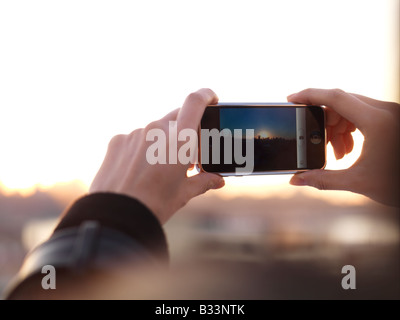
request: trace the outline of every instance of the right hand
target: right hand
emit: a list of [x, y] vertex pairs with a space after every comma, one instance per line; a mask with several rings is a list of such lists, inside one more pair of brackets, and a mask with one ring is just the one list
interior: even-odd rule
[[347, 93], [338, 89], [329, 90], [319, 89], [307, 89], [287, 97], [289, 102], [317, 105], [325, 105], [328, 110], [327, 123], [332, 125], [329, 129], [334, 134], [330, 138], [337, 158], [341, 158], [352, 149], [352, 140], [349, 130], [353, 125], [361, 131], [365, 139], [360, 157], [350, 168], [343, 170], [313, 170], [294, 175], [290, 181], [291, 185], [305, 185], [315, 187], [322, 190], [346, 190], [365, 195], [372, 199], [387, 205], [399, 206], [399, 185], [400, 181], [399, 170], [399, 163], [400, 105], [396, 103], [380, 101], [359, 95]]

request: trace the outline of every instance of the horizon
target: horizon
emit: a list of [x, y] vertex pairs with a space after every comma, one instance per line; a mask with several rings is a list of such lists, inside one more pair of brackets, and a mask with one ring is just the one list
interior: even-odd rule
[[[347, 298], [388, 299], [400, 297], [400, 209], [345, 190], [322, 190], [334, 188], [357, 190], [382, 201], [395, 201], [395, 194], [384, 192], [391, 173], [383, 167], [367, 175], [372, 161], [395, 166], [395, 163], [380, 158], [392, 139], [377, 142], [362, 110], [356, 116], [340, 98], [339, 90], [328, 91], [326, 98], [361, 128], [369, 140], [363, 153], [364, 135], [358, 129], [351, 133], [354, 141], [353, 151], [337, 161], [331, 143], [326, 146], [326, 170], [342, 170], [339, 172], [311, 172], [295, 177], [285, 169], [323, 167], [322, 113], [315, 108], [296, 110], [290, 100], [303, 101], [302, 95], [292, 95], [307, 88], [336, 89], [366, 97], [372, 109], [381, 105], [367, 98], [400, 103], [400, 0], [0, 1], [0, 296], [5, 298], [15, 280], [24, 281], [11, 298], [26, 295], [40, 297], [109, 299], [284, 299]], [[326, 137], [334, 142], [338, 156], [351, 150], [350, 121], [328, 112]], [[220, 112], [210, 107], [198, 127], [196, 123], [204, 107], [198, 104], [212, 93], [203, 89], [200, 96], [190, 94], [202, 88], [210, 88], [217, 97], [210, 102], [227, 106]], [[198, 158], [206, 170], [226, 170], [239, 176], [220, 177], [204, 174], [194, 178], [201, 166], [192, 163]], [[353, 266], [354, 290], [348, 290], [344, 269]], [[279, 103], [279, 108], [271, 113], [253, 103]], [[48, 279], [55, 284], [57, 270], [57, 291], [42, 291]], [[237, 108], [239, 102], [258, 110], [244, 113]], [[384, 112], [376, 113], [362, 102], [371, 116], [386, 119]], [[207, 158], [216, 166], [206, 167]], [[204, 128], [211, 134], [201, 136]]]
[[[301, 3], [289, 0], [280, 2], [258, 2], [246, 8], [238, 2], [225, 1], [211, 2], [214, 16], [219, 16], [216, 23], [204, 23], [202, 17], [209, 15], [207, 6], [200, 7], [193, 3], [176, 3], [182, 10], [168, 10], [172, 6], [159, 1], [159, 7], [169, 11], [168, 16], [154, 9], [150, 3], [129, 3], [124, 7], [96, 4], [97, 12], [92, 16], [92, 4], [80, 4], [80, 10], [75, 10], [73, 5], [65, 7], [54, 16], [46, 15], [45, 5], [26, 2], [27, 10], [20, 12], [18, 4], [1, 4], [6, 10], [0, 10], [0, 39], [5, 49], [0, 52], [0, 84], [3, 89], [0, 99], [0, 182], [9, 193], [16, 189], [25, 194], [37, 186], [45, 188], [63, 182], [78, 180], [88, 187], [101, 164], [109, 141], [115, 135], [143, 127], [181, 105], [188, 94], [201, 87], [211, 87], [222, 101], [285, 101], [287, 95], [308, 87], [339, 88], [382, 100], [399, 101], [398, 62], [398, 5], [396, 1], [369, 2], [361, 1], [323, 1], [309, 0]], [[340, 169], [350, 166], [355, 160], [364, 138], [357, 131], [354, 135], [356, 152], [340, 161], [335, 160], [332, 151], [328, 149], [328, 169]], [[287, 178], [265, 176], [263, 184], [257, 179], [256, 185], [266, 187], [282, 185]], [[241, 185], [244, 192], [252, 186], [254, 179], [229, 182], [237, 188]], [[198, 46], [198, 40], [207, 39], [207, 46]], [[5, 12], [19, 12], [15, 20]], [[151, 19], [146, 19], [146, 12], [152, 12]], [[68, 22], [71, 18], [75, 19], [73, 26]], [[190, 15], [195, 9], [198, 15]], [[336, 24], [339, 16], [342, 24]], [[310, 39], [319, 39], [317, 44]], [[92, 23], [87, 23], [87, 15]], [[105, 24], [103, 17], [109, 18]]]

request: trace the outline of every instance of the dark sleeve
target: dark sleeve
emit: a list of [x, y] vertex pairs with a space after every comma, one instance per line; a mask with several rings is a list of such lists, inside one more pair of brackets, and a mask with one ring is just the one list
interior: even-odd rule
[[165, 265], [168, 261], [168, 252], [166, 239], [162, 227], [158, 220], [150, 210], [138, 200], [124, 195], [111, 193], [96, 193], [81, 198], [66, 209], [52, 235], [49, 239], [28, 254], [19, 272], [6, 293], [6, 298], [11, 299], [52, 298], [48, 295], [53, 291], [58, 294], [62, 293], [62, 288], [58, 285], [56, 290], [43, 290], [42, 280], [45, 275], [42, 268], [49, 265], [54, 267], [57, 272], [57, 284], [65, 284], [69, 287], [81, 283], [83, 274], [86, 281], [90, 286], [90, 278], [94, 275], [99, 273], [106, 274], [127, 266], [148, 264], [159, 265]]
[[73, 227], [78, 227], [85, 221], [97, 221], [102, 227], [106, 227], [123, 233], [131, 237], [148, 250], [155, 255], [167, 258], [167, 248], [166, 239], [162, 228], [158, 220], [150, 210], [138, 200], [125, 195], [110, 193], [96, 193], [81, 198], [74, 203], [66, 210], [54, 232]]

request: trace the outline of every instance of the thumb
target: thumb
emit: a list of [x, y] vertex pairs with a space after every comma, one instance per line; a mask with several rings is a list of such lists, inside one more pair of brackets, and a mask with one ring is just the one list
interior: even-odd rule
[[225, 184], [224, 179], [220, 176], [215, 174], [204, 172], [200, 172], [200, 173], [191, 177], [187, 178], [188, 186], [187, 184], [188, 191], [190, 198], [200, 195], [211, 189], [217, 189], [222, 188]]
[[312, 170], [302, 173], [296, 174], [291, 178], [290, 183], [291, 185], [300, 186], [311, 186], [316, 188], [320, 190], [348, 190], [349, 184], [348, 170], [323, 170], [319, 169], [317, 170]]

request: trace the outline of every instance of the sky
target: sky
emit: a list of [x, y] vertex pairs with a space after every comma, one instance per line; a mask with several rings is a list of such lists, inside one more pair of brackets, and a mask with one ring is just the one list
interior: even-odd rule
[[[0, 1], [0, 184], [4, 190], [26, 192], [38, 186], [45, 188], [56, 183], [80, 180], [88, 187], [101, 164], [109, 141], [114, 135], [131, 131], [161, 117], [182, 104], [188, 93], [208, 86], [216, 92], [222, 102], [285, 102], [287, 95], [308, 87], [339, 88], [378, 99], [399, 101], [398, 0], [349, 0], [215, 1], [74, 1], [16, 1]], [[286, 184], [290, 177], [274, 177], [266, 176], [227, 180], [230, 194], [263, 189], [263, 193], [283, 192], [276, 185]], [[341, 161], [335, 161], [331, 149], [328, 154], [328, 168], [345, 168], [355, 161], [361, 149], [363, 136], [355, 132], [355, 152]], [[288, 186], [284, 194], [291, 194]]]
[[266, 109], [262, 108], [220, 108], [220, 123], [221, 129], [226, 128], [231, 130], [236, 129], [241, 129], [244, 136], [246, 129], [253, 129], [256, 137], [260, 135], [264, 138], [270, 138], [279, 137], [289, 139], [296, 139], [296, 110], [293, 108]]

